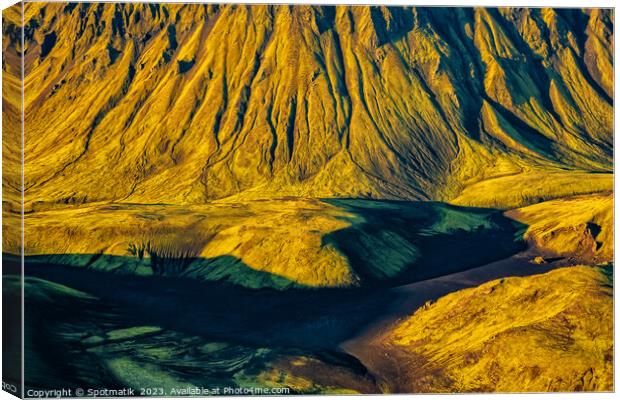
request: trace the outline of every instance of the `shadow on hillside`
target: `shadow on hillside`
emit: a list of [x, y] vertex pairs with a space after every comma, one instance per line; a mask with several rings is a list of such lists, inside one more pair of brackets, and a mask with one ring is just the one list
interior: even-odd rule
[[[243, 342], [271, 346], [288, 346], [330, 349], [337, 345], [347, 334], [345, 330], [350, 329], [353, 321], [367, 319], [372, 313], [371, 307], [380, 313], [381, 301], [359, 313], [360, 299], [380, 298], [379, 291], [367, 289], [299, 289], [279, 290], [268, 288], [250, 289], [228, 283], [204, 281], [188, 277], [158, 276], [142, 276], [63, 265], [35, 262], [26, 256], [26, 277], [36, 278], [62, 285], [98, 298], [104, 303], [113, 304], [126, 315], [131, 323], [142, 325], [152, 325], [220, 339], [233, 339]], [[18, 260], [4, 255], [4, 273], [17, 275], [19, 270]], [[230, 256], [218, 257], [219, 262], [239, 265], [240, 261]]]
[[[208, 282], [186, 277], [131, 275], [64, 265], [34, 262], [27, 256], [25, 298], [26, 332], [27, 382], [40, 388], [52, 388], [69, 385], [113, 388], [127, 385], [109, 370], [106, 360], [131, 360], [135, 363], [161, 369], [171, 376], [205, 387], [218, 384], [236, 387], [234, 376], [238, 373], [257, 375], [268, 368], [271, 362], [286, 356], [310, 356], [362, 377], [367, 375], [365, 368], [353, 357], [341, 351], [337, 346], [369, 318], [379, 314], [388, 299], [366, 290], [335, 289], [303, 290], [250, 289], [220, 282]], [[83, 340], [103, 336], [105, 332], [146, 326], [161, 327], [161, 334], [131, 338], [123, 343], [102, 342], [100, 346], [85, 345]], [[4, 255], [4, 273], [19, 281], [19, 259]], [[4, 300], [20, 297], [19, 286], [3, 290]], [[166, 360], [143, 355], [140, 351], [173, 355]], [[40, 288], [51, 285], [63, 285], [50, 294]], [[208, 346], [225, 346], [222, 351], [205, 351]], [[226, 256], [220, 262], [237, 264], [233, 257]], [[86, 299], [75, 294], [85, 293]], [[130, 363], [127, 368], [136, 367]]]
[[356, 273], [372, 286], [380, 284], [392, 286], [406, 284], [465, 270], [507, 257], [524, 249], [526, 245], [522, 237], [527, 225], [508, 219], [500, 211], [493, 209], [455, 206], [438, 202], [415, 202], [338, 199], [325, 199], [324, 201], [347, 210], [357, 217], [349, 219], [351, 226], [325, 235], [322, 245], [331, 244], [347, 256]]
[[227, 255], [210, 258], [206, 258], [188, 255], [184, 257], [166, 256], [152, 254], [150, 258], [142, 257], [99, 254], [51, 254], [27, 256], [26, 263], [30, 266], [27, 270], [27, 275], [35, 266], [46, 265], [53, 265], [56, 269], [62, 266], [82, 269], [125, 276], [150, 277], [157, 279], [182, 278], [200, 281], [220, 282], [224, 285], [229, 284], [252, 288], [274, 288], [281, 289], [300, 288], [304, 286], [281, 276], [254, 269], [246, 265], [243, 261], [236, 257]]
[[[332, 379], [339, 376], [351, 385], [370, 374], [357, 359], [342, 351], [341, 345], [389, 316], [410, 314], [419, 306], [455, 290], [509, 274], [527, 274], [543, 272], [539, 266], [517, 265], [510, 271], [500, 267], [469, 276], [465, 283], [456, 279], [447, 285], [444, 275], [482, 265], [514, 254], [524, 247], [521, 237], [523, 226], [514, 223], [495, 210], [456, 207], [440, 203], [431, 203], [340, 199], [323, 201], [345, 210], [350, 227], [325, 235], [321, 245], [334, 246], [349, 258], [363, 282], [362, 287], [346, 289], [309, 289], [275, 275], [253, 269], [234, 256], [224, 256], [208, 259], [194, 257], [185, 261], [161, 259], [158, 269], [149, 268], [149, 261], [132, 256], [115, 256], [96, 254], [55, 254], [25, 257], [25, 272], [28, 285], [25, 290], [25, 304], [28, 370], [38, 386], [50, 388], [64, 385], [122, 387], [127, 382], [111, 372], [108, 362], [122, 362], [125, 370], [148, 364], [182, 380], [202, 385], [212, 384], [233, 385], [236, 374], [259, 374], [274, 361], [286, 356], [311, 356], [345, 373], [322, 374]], [[146, 326], [161, 327], [161, 332], [129, 339], [121, 343], [105, 341], [94, 347], [82, 343], [110, 331]], [[19, 259], [3, 253], [4, 274], [19, 275]], [[93, 297], [79, 298], [67, 287]], [[412, 282], [409, 289], [387, 287]], [[434, 276], [443, 276], [437, 280], [420, 281]], [[225, 350], [204, 351], [223, 345]], [[64, 285], [50, 289], [45, 287], [53, 284]], [[243, 288], [234, 282], [258, 289]], [[358, 378], [343, 378], [352, 374]]]
[[[386, 287], [407, 284], [468, 269], [510, 256], [525, 247], [520, 237], [523, 228], [494, 210], [451, 206], [443, 203], [358, 200], [324, 200], [347, 211], [350, 227], [325, 235], [322, 244], [336, 247], [349, 258], [354, 269], [362, 278], [362, 286], [358, 288], [307, 288], [285, 278], [252, 268], [236, 257], [228, 255], [208, 259], [196, 257], [182, 262], [159, 257], [157, 270], [148, 264], [153, 261], [137, 257], [94, 254], [57, 254], [26, 256], [25, 276], [40, 278], [72, 288], [118, 305], [129, 316], [142, 324], [152, 324], [193, 333], [263, 345], [333, 349], [368, 321], [380, 315], [393, 299], [386, 291]], [[5, 254], [5, 274], [19, 262]]]

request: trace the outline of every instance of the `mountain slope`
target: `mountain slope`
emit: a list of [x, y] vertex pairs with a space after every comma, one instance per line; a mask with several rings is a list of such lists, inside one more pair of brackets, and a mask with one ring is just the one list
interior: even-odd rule
[[[417, 199], [450, 199], [472, 182], [507, 173], [556, 170], [610, 172], [612, 168], [613, 36], [613, 10], [491, 9], [202, 5], [154, 4], [27, 3], [25, 13], [26, 203], [75, 203], [108, 200], [138, 202], [199, 203], [236, 194], [248, 197], [283, 195]], [[18, 18], [10, 15], [4, 27], [3, 49], [8, 58], [19, 50]], [[17, 178], [11, 169], [3, 180], [6, 191]], [[5, 68], [4, 74], [15, 76], [17, 71]], [[9, 95], [3, 91], [3, 103], [10, 103]]]
[[452, 293], [419, 309], [386, 336], [385, 348], [405, 366], [405, 378], [399, 381], [409, 383], [401, 391], [444, 392], [490, 392], [609, 391], [613, 389], [613, 305], [611, 300], [613, 289], [610, 269], [576, 266], [525, 278], [513, 277], [489, 282], [477, 287]]

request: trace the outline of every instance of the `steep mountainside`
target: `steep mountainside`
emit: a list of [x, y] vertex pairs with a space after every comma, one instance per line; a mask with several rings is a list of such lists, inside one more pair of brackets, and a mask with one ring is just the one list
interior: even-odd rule
[[[451, 199], [468, 185], [490, 177], [533, 171], [569, 170], [608, 172], [612, 170], [613, 36], [613, 10], [492, 9], [201, 5], [194, 4], [26, 3], [25, 16], [25, 182], [27, 203], [78, 203], [105, 200], [137, 202], [199, 203], [236, 194], [248, 197], [287, 195], [413, 199]], [[16, 58], [21, 39], [18, 13], [5, 13], [3, 48], [6, 60]], [[4, 90], [3, 103], [9, 120], [19, 107], [13, 92]], [[17, 186], [19, 169], [9, 169], [3, 180], [5, 191]], [[5, 80], [16, 83], [20, 72], [5, 65]], [[5, 150], [16, 144], [5, 140]]]

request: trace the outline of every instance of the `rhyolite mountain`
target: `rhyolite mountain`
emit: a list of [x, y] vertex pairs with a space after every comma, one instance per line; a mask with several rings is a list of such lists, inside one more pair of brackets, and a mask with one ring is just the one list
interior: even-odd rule
[[[253, 197], [293, 196], [378, 198], [420, 200], [454, 198], [470, 183], [525, 171], [565, 171], [612, 172], [613, 149], [613, 11], [601, 9], [526, 9], [276, 6], [174, 4], [26, 3], [24, 17], [25, 190], [27, 209], [36, 203], [79, 203], [109, 200], [139, 203], [201, 203], [234, 195]], [[21, 15], [14, 9], [4, 14], [3, 41], [5, 84], [3, 99], [5, 127], [15, 126], [20, 107], [18, 58], [21, 51]], [[3, 184], [6, 192], [18, 189], [20, 169], [6, 166]], [[5, 134], [4, 153], [19, 154], [19, 134]]]

